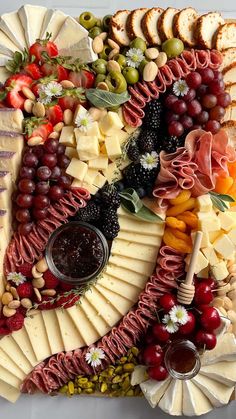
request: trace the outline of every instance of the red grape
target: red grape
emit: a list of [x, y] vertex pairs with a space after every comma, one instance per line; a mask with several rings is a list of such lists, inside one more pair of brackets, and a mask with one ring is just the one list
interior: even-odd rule
[[48, 180], [50, 178], [51, 174], [51, 170], [46, 166], [42, 166], [37, 169], [37, 177], [41, 180]]
[[231, 97], [229, 93], [225, 92], [224, 93], [220, 93], [217, 97], [217, 104], [225, 108], [229, 105], [231, 104]]
[[193, 121], [191, 117], [187, 115], [183, 115], [182, 117], [181, 115], [180, 122], [183, 125], [184, 129], [188, 130], [189, 129], [193, 126]]
[[209, 89], [210, 93], [211, 93], [215, 95], [217, 95], [224, 92], [225, 85], [223, 80], [216, 80], [212, 81], [209, 85]]
[[200, 86], [202, 82], [202, 78], [200, 74], [197, 72], [191, 72], [187, 75], [186, 80], [186, 81], [189, 87], [193, 89], [195, 89]]
[[214, 120], [210, 120], [205, 124], [204, 128], [206, 131], [210, 131], [212, 134], [216, 134], [220, 129], [220, 123], [218, 121]]
[[213, 70], [214, 76], [214, 80], [223, 80], [223, 74], [217, 70], [215, 70], [214, 72]]
[[66, 169], [70, 163], [70, 158], [68, 156], [64, 155], [59, 155], [58, 158], [58, 165], [60, 168], [64, 168]]
[[195, 130], [200, 129], [203, 127], [199, 124], [195, 124], [192, 126], [192, 130]]
[[153, 366], [148, 368], [147, 371], [149, 378], [154, 379], [152, 380], [162, 381], [166, 379], [168, 375], [168, 371], [167, 370], [164, 366], [160, 365], [158, 366]]
[[185, 113], [187, 109], [186, 102], [185, 104], [184, 100], [179, 99], [173, 104], [172, 108], [173, 110], [176, 114], [180, 114], [180, 115]]
[[59, 143], [58, 146], [57, 151], [57, 155], [60, 155], [65, 153], [65, 151], [66, 147], [64, 145]]
[[144, 349], [143, 354], [143, 363], [144, 361], [145, 365], [152, 366], [157, 366], [161, 364], [163, 360], [163, 352], [161, 347], [159, 346], [161, 345], [155, 345], [151, 344]]
[[196, 121], [201, 124], [205, 124], [208, 120], [209, 118], [209, 114], [208, 112], [203, 110], [200, 114], [196, 116]]
[[58, 185], [62, 187], [63, 189], [67, 189], [70, 188], [72, 181], [72, 180], [71, 176], [67, 175], [62, 175], [58, 180]]
[[19, 189], [21, 191], [19, 192], [31, 194], [34, 192], [35, 188], [35, 183], [30, 179], [26, 178], [23, 178], [19, 181], [18, 186]]
[[216, 106], [217, 101], [217, 97], [214, 95], [209, 93], [209, 94], [204, 95], [201, 100], [202, 105], [206, 108], [209, 109], [214, 108], [212, 107]]
[[37, 145], [33, 147], [33, 151], [35, 155], [39, 158], [41, 158], [43, 156], [44, 152], [44, 150], [43, 145]]
[[28, 209], [25, 209], [21, 208], [23, 209], [18, 209], [16, 213], [16, 219], [21, 223], [26, 223], [30, 221], [31, 219], [30, 213]]
[[33, 215], [35, 219], [39, 220], [44, 219], [46, 218], [48, 214], [48, 210], [47, 208], [41, 209], [37, 208], [33, 208]]
[[33, 179], [35, 175], [35, 169], [31, 167], [23, 166], [20, 170], [19, 176], [22, 178], [24, 178]]
[[179, 115], [176, 114], [171, 111], [167, 111], [165, 115], [165, 121], [169, 124], [170, 122], [179, 120]]
[[24, 154], [23, 158], [23, 162], [25, 166], [30, 167], [37, 167], [38, 163], [38, 159], [36, 155], [33, 153], [28, 152]]
[[58, 185], [55, 185], [50, 187], [49, 194], [48, 194], [51, 200], [56, 201], [57, 201], [61, 198], [63, 197], [64, 193], [64, 191], [62, 187]]
[[174, 109], [172, 108], [173, 104], [179, 99], [174, 95], [170, 94], [166, 96], [164, 103], [166, 108], [169, 109]]
[[207, 86], [203, 84], [204, 85], [199, 86], [199, 88], [197, 90], [197, 97], [200, 98], [205, 95], [208, 91], [208, 87]]
[[34, 224], [31, 222], [29, 223], [25, 223], [21, 224], [18, 226], [18, 230], [19, 234], [24, 235], [28, 235], [31, 231], [33, 227]]
[[214, 71], [209, 68], [206, 68], [199, 70], [199, 72], [202, 78], [202, 83], [207, 84], [209, 84], [212, 80], [213, 82], [214, 76]]
[[30, 208], [32, 206], [33, 202], [33, 196], [29, 194], [18, 194], [17, 199], [16, 197], [16, 202], [19, 207], [24, 208]]
[[61, 170], [58, 166], [54, 166], [56, 167], [52, 168], [50, 179], [55, 180], [57, 180], [61, 175]]
[[195, 90], [190, 88], [186, 94], [181, 98], [186, 102], [192, 101], [196, 96], [196, 92]]
[[50, 169], [56, 166], [57, 162], [57, 158], [56, 154], [51, 154], [47, 153], [43, 155], [41, 159], [42, 164], [50, 168]]
[[49, 198], [45, 195], [40, 194], [35, 196], [33, 201], [34, 207], [38, 208], [39, 209], [43, 209], [48, 207], [50, 203], [50, 202]]
[[48, 138], [45, 142], [44, 144], [44, 148], [47, 153], [56, 153], [58, 148], [59, 142], [58, 144], [58, 140], [52, 138]]
[[189, 116], [194, 117], [198, 115], [202, 110], [202, 108], [200, 102], [197, 100], [195, 99], [193, 100], [187, 104], [187, 112]]
[[225, 108], [224, 108], [221, 106], [218, 105], [216, 106], [210, 110], [210, 111], [209, 115], [211, 120], [221, 121], [225, 114]]
[[45, 195], [49, 192], [50, 186], [49, 182], [43, 181], [41, 181], [37, 183], [36, 186], [35, 190], [36, 194], [40, 194]]
[[176, 136], [178, 137], [182, 135], [184, 131], [183, 125], [180, 122], [176, 121], [172, 121], [169, 125], [168, 127], [168, 131], [170, 135]]

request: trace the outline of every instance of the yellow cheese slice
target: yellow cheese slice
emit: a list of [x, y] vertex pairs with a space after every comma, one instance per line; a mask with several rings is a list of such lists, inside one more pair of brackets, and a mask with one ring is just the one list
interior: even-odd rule
[[187, 416], [196, 416], [204, 414], [210, 411], [213, 407], [209, 400], [205, 395], [192, 381], [193, 380], [184, 380], [183, 383], [183, 414]]
[[98, 284], [96, 284], [96, 288], [104, 297], [109, 303], [113, 305], [117, 311], [119, 311], [120, 314], [119, 319], [120, 321], [121, 315], [124, 316], [131, 308], [133, 304], [132, 302], [124, 297], [119, 295], [119, 294], [112, 292], [114, 291], [109, 290]]
[[13, 374], [11, 373], [6, 369], [1, 366], [0, 367], [0, 374], [1, 380], [5, 382], [13, 387], [14, 387], [17, 389], [19, 389], [21, 384], [22, 380], [21, 380]]
[[119, 220], [120, 228], [121, 230], [131, 232], [148, 235], [155, 236], [157, 235], [162, 236], [163, 234], [163, 223], [152, 223], [136, 221], [135, 217], [120, 216]]
[[129, 242], [145, 244], [155, 246], [160, 246], [161, 242], [162, 239], [160, 234], [156, 235], [158, 236], [154, 236], [148, 235], [135, 233], [121, 230], [118, 235], [119, 239], [125, 240]]
[[144, 287], [147, 281], [147, 277], [144, 275], [137, 272], [132, 271], [109, 263], [107, 266], [106, 271], [107, 274], [133, 285], [141, 290], [143, 290]]
[[119, 267], [121, 267], [129, 269], [135, 272], [137, 272], [147, 276], [147, 277], [151, 275], [153, 271], [154, 266], [153, 263], [152, 263], [141, 261], [134, 259], [116, 255], [110, 255], [109, 262]]
[[201, 367], [201, 374], [220, 382], [225, 385], [230, 386], [234, 386], [236, 381], [236, 362], [231, 362], [223, 361], [210, 365]]
[[111, 251], [112, 254], [128, 257], [143, 261], [156, 263], [156, 259], [158, 251], [158, 247], [141, 244], [134, 243], [122, 240], [121, 241], [118, 237], [117, 239], [113, 240]]
[[100, 338], [100, 336], [97, 331], [87, 317], [84, 312], [79, 305], [75, 305], [67, 309], [67, 312], [75, 325], [79, 333], [82, 337], [87, 346], [88, 346], [96, 341]]
[[41, 361], [45, 359], [51, 355], [51, 350], [49, 344], [47, 335], [41, 311], [40, 313], [35, 314], [35, 315], [25, 319], [25, 323], [24, 324], [31, 343], [37, 360]]
[[55, 310], [43, 310], [42, 313], [43, 320], [45, 327], [51, 351], [51, 355], [65, 350], [59, 326], [58, 320], [56, 315]]
[[172, 380], [168, 388], [163, 396], [160, 401], [158, 406], [163, 410], [171, 415], [175, 415], [178, 416], [182, 415], [183, 399], [183, 384], [182, 380], [179, 380], [175, 379], [177, 380]]
[[110, 301], [108, 301], [104, 295], [102, 295], [94, 286], [92, 287], [91, 287], [89, 291], [85, 294], [87, 299], [93, 307], [97, 310], [98, 314], [99, 315], [103, 318], [110, 327], [112, 327], [120, 320], [121, 316], [120, 312], [115, 308], [111, 305]]
[[61, 334], [64, 345], [66, 351], [74, 350], [75, 348], [79, 348], [85, 346], [86, 344], [82, 337], [79, 333], [67, 310], [64, 310], [59, 308], [55, 310], [55, 311], [59, 324]]
[[12, 333], [12, 337], [18, 345], [32, 366], [33, 367], [38, 364], [38, 360], [37, 360], [31, 343], [27, 333], [25, 327], [24, 327], [18, 331]]
[[228, 403], [233, 391], [234, 387], [229, 387], [219, 382], [198, 373], [192, 380], [200, 390], [202, 390], [208, 399], [209, 399], [213, 406], [218, 407], [222, 406]]
[[12, 386], [6, 383], [0, 378], [0, 396], [13, 403], [19, 398], [21, 394], [19, 390]]
[[28, 374], [32, 369], [32, 367], [28, 360], [22, 351], [18, 346], [12, 337], [12, 336], [8, 335], [10, 336], [5, 336], [0, 342], [0, 348], [2, 348], [5, 353], [12, 359], [25, 374]]
[[15, 360], [11, 359], [0, 347], [0, 366], [6, 368], [9, 372], [13, 374], [21, 380], [22, 380], [22, 382], [26, 375], [18, 366], [14, 361]]
[[97, 285], [102, 285], [103, 287], [108, 289], [124, 297], [134, 303], [136, 303], [139, 295], [140, 293], [140, 289], [131, 284], [130, 284], [119, 279], [106, 274], [102, 274], [104, 275], [100, 278], [99, 278], [96, 284]]
[[97, 331], [98, 333], [101, 337], [103, 336], [110, 331], [110, 328], [106, 321], [100, 316], [94, 306], [91, 305], [91, 304], [85, 296], [84, 295], [81, 299], [81, 304], [76, 307], [80, 307], [85, 311], [86, 315]]

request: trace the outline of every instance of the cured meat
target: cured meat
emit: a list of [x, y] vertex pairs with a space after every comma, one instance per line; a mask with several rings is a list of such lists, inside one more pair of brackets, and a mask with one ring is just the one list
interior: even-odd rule
[[59, 202], [49, 207], [48, 212], [49, 214], [47, 220], [40, 220], [30, 233], [26, 236], [22, 236], [17, 232], [13, 235], [12, 239], [7, 249], [4, 262], [4, 268], [5, 274], [16, 271], [19, 266], [25, 262], [32, 263], [41, 257], [51, 233], [63, 223], [67, 222], [67, 218], [74, 215], [78, 210], [86, 205], [86, 201], [90, 199], [90, 194], [85, 188], [73, 188], [73, 190], [69, 191]]
[[[184, 273], [184, 255], [167, 246], [162, 246], [159, 252], [158, 263], [161, 267], [157, 267], [156, 273], [152, 275], [146, 286], [144, 291], [140, 294], [138, 303], [136, 308], [128, 313], [122, 320], [117, 327], [115, 327], [95, 345], [90, 346], [100, 348], [105, 352], [105, 357], [100, 368], [104, 368], [111, 363], [115, 363], [116, 359], [124, 355], [130, 347], [134, 346], [140, 338], [146, 331], [151, 321], [155, 320], [156, 316], [156, 309], [158, 300], [164, 293], [169, 292], [177, 287], [176, 279]], [[49, 360], [38, 365], [28, 376], [23, 383], [21, 387], [22, 392], [32, 393], [37, 389], [45, 393], [50, 393], [56, 390], [70, 379], [79, 374], [84, 374], [89, 375], [95, 372], [87, 363], [85, 357], [88, 348], [83, 348], [68, 352], [63, 352], [53, 356]], [[169, 267], [175, 263], [174, 270]]]

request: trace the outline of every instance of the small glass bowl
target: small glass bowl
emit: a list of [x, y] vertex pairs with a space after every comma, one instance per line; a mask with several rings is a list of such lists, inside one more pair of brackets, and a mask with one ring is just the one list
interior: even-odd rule
[[[181, 380], [187, 380], [192, 378], [196, 376], [200, 369], [201, 365], [199, 352], [195, 346], [191, 341], [182, 339], [178, 339], [170, 343], [165, 353], [164, 359], [165, 365], [171, 377]], [[178, 366], [180, 367], [178, 370]]]
[[[72, 221], [57, 228], [50, 236], [46, 247], [45, 256], [49, 269], [58, 279], [66, 283], [73, 285], [77, 287], [95, 279], [103, 269], [106, 264], [108, 260], [109, 254], [109, 249], [108, 244], [104, 236], [99, 229], [87, 223], [78, 221]], [[68, 236], [71, 237], [69, 234], [79, 234], [80, 230], [91, 232], [94, 238], [94, 232], [96, 237], [102, 247], [102, 257], [98, 266], [95, 271], [86, 276], [80, 277], [76, 277], [68, 275], [60, 271], [54, 262], [53, 251], [55, 249], [55, 245], [58, 238], [68, 232]], [[66, 248], [61, 257], [62, 257], [66, 250], [70, 251]], [[87, 241], [86, 245], [88, 248], [89, 244]], [[73, 259], [70, 263], [74, 263]], [[85, 265], [88, 263], [86, 259]]]

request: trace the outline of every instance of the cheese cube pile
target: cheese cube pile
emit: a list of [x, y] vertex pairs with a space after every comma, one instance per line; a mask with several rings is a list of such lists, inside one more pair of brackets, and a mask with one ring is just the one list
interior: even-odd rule
[[[214, 208], [213, 207], [210, 196], [206, 194], [196, 198], [198, 209], [197, 215], [198, 217], [198, 230], [202, 231], [203, 235], [197, 261], [195, 272], [199, 278], [207, 278], [210, 274], [218, 281], [224, 280], [229, 274], [227, 267], [227, 264], [229, 260], [235, 259], [236, 251], [236, 212], [231, 211], [230, 209], [225, 212], [221, 212]], [[185, 260], [187, 267], [190, 260], [190, 255], [188, 255]], [[194, 241], [195, 232], [192, 232], [192, 241]]]
[[[72, 159], [65, 172], [73, 177], [72, 187], [85, 187], [91, 194], [95, 194], [106, 182], [111, 183], [122, 178], [121, 170], [131, 163], [128, 159], [121, 161], [122, 168], [116, 159], [120, 159], [122, 152], [122, 145], [128, 138], [130, 134], [124, 130], [124, 124], [121, 117], [118, 113], [109, 111], [102, 117], [100, 121], [93, 121], [86, 131], [73, 125], [64, 127], [61, 132], [59, 142], [66, 146], [66, 155]], [[82, 105], [78, 105], [74, 115], [74, 123], [76, 126], [76, 121], [80, 118], [86, 117], [87, 111]]]

